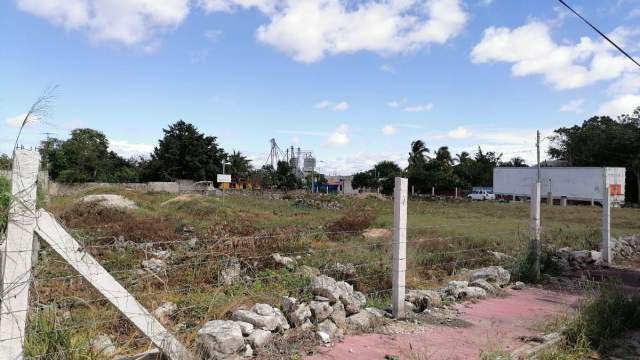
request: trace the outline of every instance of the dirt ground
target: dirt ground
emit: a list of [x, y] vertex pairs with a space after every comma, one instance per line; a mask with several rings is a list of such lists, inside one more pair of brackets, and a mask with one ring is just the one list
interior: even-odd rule
[[544, 323], [573, 310], [579, 298], [575, 294], [535, 288], [527, 288], [519, 291], [509, 289], [506, 296], [487, 299], [474, 303], [469, 302], [452, 306], [441, 325], [434, 324], [433, 316], [424, 319], [414, 326], [407, 327], [398, 334], [370, 334], [345, 337], [343, 341], [328, 348], [320, 348], [317, 353], [306, 358], [308, 360], [357, 359], [368, 360], [385, 359], [385, 355], [397, 355], [402, 359], [417, 360], [422, 359], [439, 360], [478, 359], [483, 352], [511, 351], [525, 344], [524, 339], [543, 335]]

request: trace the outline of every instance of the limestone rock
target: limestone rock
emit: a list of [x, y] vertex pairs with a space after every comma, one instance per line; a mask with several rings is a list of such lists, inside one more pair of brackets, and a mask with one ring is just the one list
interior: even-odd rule
[[207, 359], [233, 359], [238, 358], [240, 354], [244, 352], [246, 348], [240, 326], [236, 322], [223, 320], [215, 320], [207, 322], [197, 333], [196, 342], [199, 349], [205, 354]]
[[99, 334], [93, 338], [90, 343], [92, 352], [97, 355], [105, 357], [110, 357], [114, 355], [116, 351], [116, 348], [109, 337], [105, 334]]
[[319, 275], [321, 273], [319, 269], [305, 265], [298, 267], [297, 272], [298, 274], [304, 277], [312, 278]]
[[120, 195], [112, 194], [96, 194], [94, 195], [88, 195], [83, 197], [78, 200], [79, 203], [95, 203], [101, 206], [109, 208], [134, 209], [137, 209], [138, 207], [133, 201], [124, 197]]
[[172, 316], [176, 313], [177, 309], [177, 305], [171, 302], [163, 302], [160, 306], [153, 311], [153, 315], [162, 322], [166, 322], [169, 321]]
[[234, 258], [230, 258], [223, 264], [223, 268], [219, 272], [218, 277], [218, 281], [220, 284], [228, 286], [240, 281], [241, 277], [241, 265], [238, 259]]
[[332, 303], [339, 300], [342, 293], [342, 290], [337, 286], [337, 282], [332, 278], [324, 275], [321, 275], [316, 277], [312, 280], [311, 287], [313, 294], [327, 298]]
[[482, 288], [483, 289], [489, 294], [495, 294], [497, 290], [496, 287], [484, 279], [478, 279], [471, 282], [470, 282], [469, 286], [474, 287]]
[[326, 319], [330, 316], [333, 311], [332, 306], [328, 302], [310, 301], [309, 307], [314, 318], [315, 322], [319, 323]]
[[329, 335], [321, 331], [318, 331], [316, 334], [318, 338], [323, 344], [327, 344], [331, 342], [331, 339]]
[[247, 340], [251, 346], [253, 350], [258, 351], [264, 348], [267, 344], [271, 342], [274, 335], [269, 331], [259, 329], [255, 329], [247, 338]]
[[331, 320], [327, 319], [317, 325], [318, 332], [319, 331], [323, 332], [329, 335], [331, 339], [333, 339], [339, 336], [342, 336], [342, 333], [338, 327]]
[[254, 330], [254, 326], [250, 323], [245, 322], [241, 321], [236, 321], [236, 322], [239, 326], [243, 335], [246, 336], [250, 335]]
[[458, 298], [465, 299], [475, 299], [484, 298], [487, 296], [487, 292], [483, 289], [478, 287], [465, 287], [467, 288], [460, 289], [457, 294]]
[[289, 257], [283, 256], [278, 253], [275, 253], [271, 255], [271, 257], [275, 263], [283, 266], [289, 269], [293, 269], [293, 268], [295, 264], [295, 260]]
[[344, 306], [341, 302], [336, 302], [336, 303], [332, 305], [332, 311], [330, 316], [329, 317], [339, 328], [344, 329], [347, 327], [346, 321], [346, 317], [347, 315]]
[[422, 311], [430, 307], [436, 307], [441, 305], [441, 297], [436, 291], [430, 290], [424, 290], [412, 289], [406, 291], [405, 296], [405, 300], [411, 303], [417, 307], [417, 311]]
[[161, 259], [155, 258], [154, 258], [142, 261], [142, 264], [143, 268], [147, 269], [155, 273], [160, 273], [165, 271], [167, 267], [167, 265], [165, 261]]
[[525, 288], [525, 284], [523, 282], [519, 281], [517, 281], [511, 288], [515, 290], [521, 290]]
[[495, 284], [498, 286], [503, 286], [508, 284], [510, 279], [510, 275], [509, 271], [499, 266], [490, 266], [472, 271], [469, 277], [469, 281], [473, 282], [477, 280], [482, 279]]
[[252, 311], [239, 309], [233, 312], [232, 316], [232, 320], [246, 322], [252, 324], [255, 328], [267, 330], [272, 331], [277, 329], [280, 324], [280, 320], [276, 316], [270, 315], [259, 315]]
[[372, 229], [368, 229], [363, 232], [363, 236], [367, 239], [371, 239], [388, 238], [392, 236], [393, 235], [391, 231], [392, 230], [381, 228], [370, 228]]

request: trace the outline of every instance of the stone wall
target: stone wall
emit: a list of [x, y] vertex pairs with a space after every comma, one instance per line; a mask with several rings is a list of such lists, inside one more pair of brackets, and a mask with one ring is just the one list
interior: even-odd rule
[[182, 190], [177, 182], [160, 182], [138, 183], [102, 183], [98, 182], [82, 183], [77, 183], [69, 184], [50, 181], [48, 189], [48, 194], [52, 196], [61, 196], [68, 195], [93, 189], [103, 187], [109, 187], [121, 189], [125, 189], [142, 192], [161, 192], [178, 193]]

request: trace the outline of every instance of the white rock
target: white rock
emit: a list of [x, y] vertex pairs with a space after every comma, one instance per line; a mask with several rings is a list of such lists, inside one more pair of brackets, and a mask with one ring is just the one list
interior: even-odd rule
[[344, 306], [341, 302], [336, 302], [336, 303], [332, 305], [332, 312], [329, 318], [336, 324], [339, 328], [344, 329], [347, 327], [346, 321], [346, 317], [347, 315]]
[[323, 344], [327, 344], [331, 342], [331, 339], [329, 335], [321, 331], [318, 331], [316, 334], [319, 339]]
[[499, 286], [503, 286], [508, 284], [510, 279], [510, 275], [509, 271], [499, 266], [492, 266], [474, 270], [470, 275], [468, 280], [472, 282], [476, 280], [482, 279], [495, 284]]
[[469, 299], [473, 299], [484, 298], [487, 296], [487, 292], [483, 289], [478, 287], [465, 287], [467, 288], [460, 289], [458, 292], [458, 298]]
[[337, 262], [334, 267], [336, 272], [343, 278], [352, 278], [356, 273], [356, 269], [354, 265], [350, 263], [346, 263], [344, 264]]
[[287, 313], [288, 320], [292, 323], [294, 327], [299, 327], [307, 321], [312, 316], [312, 312], [309, 306], [305, 304], [297, 304], [293, 305], [293, 309]]
[[237, 323], [232, 321], [218, 320], [208, 321], [197, 333], [196, 342], [199, 349], [210, 359], [233, 359], [239, 357], [246, 349], [241, 329]]
[[241, 321], [236, 321], [236, 322], [239, 326], [243, 335], [246, 336], [250, 335], [254, 330], [254, 328], [253, 324]]
[[482, 288], [483, 289], [489, 294], [493, 294], [497, 291], [496, 287], [487, 281], [483, 279], [478, 279], [471, 282], [470, 282], [469, 286]]
[[176, 313], [177, 309], [177, 305], [171, 302], [163, 302], [160, 306], [153, 311], [153, 315], [157, 318], [162, 322], [166, 322], [170, 320], [171, 317]]
[[410, 302], [416, 306], [417, 311], [421, 311], [430, 307], [435, 307], [440, 306], [441, 302], [441, 296], [436, 292], [432, 290], [426, 290], [412, 289], [406, 291], [405, 296], [405, 300]]
[[233, 312], [232, 317], [233, 320], [246, 322], [252, 324], [255, 328], [267, 330], [272, 331], [277, 329], [280, 324], [280, 320], [276, 316], [272, 315], [264, 316], [266, 315], [259, 315], [252, 311], [239, 309]]
[[90, 343], [91, 345], [91, 349], [94, 354], [99, 355], [105, 357], [109, 357], [113, 356], [116, 352], [116, 348], [109, 337], [104, 334], [99, 334], [93, 338]]
[[516, 290], [520, 290], [524, 289], [526, 285], [522, 282], [521, 281], [517, 281], [516, 283], [512, 285], [512, 289]]
[[323, 332], [329, 335], [331, 339], [333, 339], [339, 336], [342, 336], [342, 333], [338, 327], [331, 320], [327, 319], [317, 325], [317, 327], [318, 331]]
[[164, 272], [166, 270], [167, 266], [165, 261], [161, 259], [156, 258], [152, 258], [152, 259], [142, 261], [142, 267], [156, 273]]
[[271, 342], [273, 336], [271, 332], [266, 330], [256, 329], [247, 337], [247, 341], [249, 342], [251, 346], [254, 350], [258, 351], [264, 348], [267, 344]]
[[339, 300], [342, 290], [337, 286], [337, 282], [332, 278], [324, 275], [321, 275], [314, 278], [311, 285], [312, 290], [313, 294], [327, 298], [332, 303]]
[[315, 321], [319, 323], [326, 319], [330, 316], [333, 311], [333, 307], [327, 302], [311, 301], [309, 305], [309, 309], [310, 309]]
[[244, 352], [242, 356], [246, 358], [253, 357], [254, 353], [253, 350], [249, 344], [247, 344], [246, 343]]
[[287, 257], [283, 256], [278, 253], [275, 253], [271, 255], [271, 256], [274, 262], [281, 265], [286, 267], [287, 268], [291, 269], [293, 268], [295, 264], [295, 260], [289, 257]]
[[384, 316], [384, 312], [380, 310], [371, 308], [367, 308], [362, 311], [356, 314], [350, 316], [346, 318], [346, 321], [348, 328], [356, 330], [367, 330], [371, 328], [375, 323], [375, 318], [380, 318]]

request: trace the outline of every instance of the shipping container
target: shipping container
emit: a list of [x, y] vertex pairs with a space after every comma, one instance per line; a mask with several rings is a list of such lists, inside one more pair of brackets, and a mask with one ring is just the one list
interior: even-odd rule
[[[591, 201], [599, 202], [603, 197], [603, 189], [608, 187], [612, 204], [623, 204], [625, 200], [624, 192], [625, 188], [625, 168], [619, 167], [540, 167], [541, 177], [541, 195], [545, 198], [550, 191], [553, 198], [565, 197], [570, 200]], [[496, 167], [493, 172], [493, 188], [495, 194], [505, 196], [530, 197], [533, 185], [537, 178], [537, 167]]]

